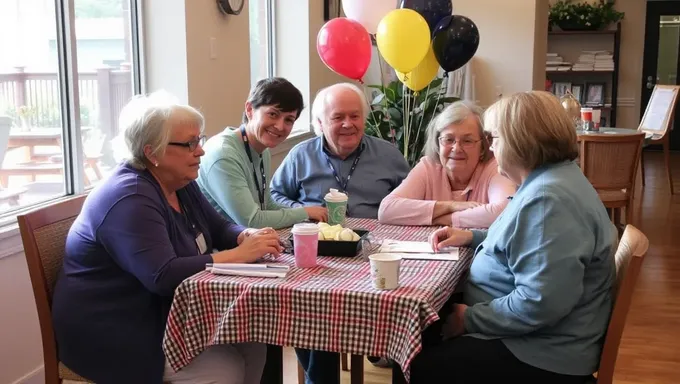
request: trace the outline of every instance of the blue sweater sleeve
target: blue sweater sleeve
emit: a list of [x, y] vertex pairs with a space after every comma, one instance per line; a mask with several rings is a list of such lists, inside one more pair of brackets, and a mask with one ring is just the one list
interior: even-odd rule
[[97, 230], [98, 240], [122, 269], [133, 275], [151, 292], [164, 296], [172, 296], [176, 287], [186, 278], [204, 269], [206, 264], [212, 262], [212, 257], [208, 255], [177, 255], [169, 237], [166, 220], [157, 203], [149, 197], [142, 194], [134, 194], [121, 198], [109, 211]]
[[304, 205], [298, 201], [299, 197], [299, 189], [295, 163], [298, 151], [293, 147], [275, 173], [270, 184], [270, 193], [273, 200], [280, 206], [290, 208], [303, 207]]
[[492, 336], [512, 336], [526, 334], [556, 323], [570, 312], [577, 304], [584, 290], [583, 281], [587, 261], [585, 255], [592, 254], [593, 244], [588, 239], [587, 229], [578, 224], [564, 202], [560, 202], [557, 196], [547, 193], [543, 193], [526, 202], [519, 211], [514, 232], [510, 235], [504, 251], [508, 259], [508, 266], [515, 279], [515, 289], [508, 295], [483, 303], [479, 303], [467, 309], [464, 316], [465, 330], [471, 333], [480, 333]]

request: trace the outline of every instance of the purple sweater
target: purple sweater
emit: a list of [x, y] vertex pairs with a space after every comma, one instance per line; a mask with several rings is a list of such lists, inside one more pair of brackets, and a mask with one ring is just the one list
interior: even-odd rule
[[[204, 269], [206, 263], [212, 262], [210, 254], [213, 249], [227, 249], [236, 247], [238, 234], [245, 228], [226, 221], [211, 207], [194, 182], [177, 191], [178, 197], [187, 212], [186, 216], [175, 211], [167, 202], [158, 183], [148, 171], [140, 171], [122, 164], [112, 175], [89, 194], [67, 237], [64, 264], [54, 292], [52, 313], [60, 360], [72, 370], [98, 383], [162, 383], [164, 364], [162, 344], [166, 323], [175, 288], [186, 278]], [[203, 233], [207, 246], [206, 254], [200, 254], [195, 240], [198, 232]]]

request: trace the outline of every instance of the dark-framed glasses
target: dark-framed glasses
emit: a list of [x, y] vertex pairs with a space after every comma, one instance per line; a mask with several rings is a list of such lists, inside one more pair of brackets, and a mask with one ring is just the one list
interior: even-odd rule
[[192, 152], [196, 150], [199, 145], [202, 146], [204, 145], [206, 140], [206, 135], [202, 135], [195, 139], [185, 142], [170, 142], [167, 144], [175, 146], [179, 146], [187, 148]]

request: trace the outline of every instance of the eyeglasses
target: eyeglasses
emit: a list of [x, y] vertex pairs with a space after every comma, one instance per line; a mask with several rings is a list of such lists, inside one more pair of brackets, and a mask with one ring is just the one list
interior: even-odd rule
[[170, 142], [167, 144], [175, 146], [179, 146], [187, 148], [192, 152], [196, 150], [199, 144], [202, 147], [205, 143], [206, 139], [206, 135], [202, 135], [195, 139], [190, 141], [184, 142]]
[[461, 140], [457, 140], [453, 137], [449, 136], [438, 136], [438, 142], [443, 146], [447, 147], [451, 147], [457, 143], [458, 143], [460, 147], [465, 148], [470, 148], [476, 144], [476, 143], [481, 141], [481, 139], [474, 140], [469, 138], [465, 138]]

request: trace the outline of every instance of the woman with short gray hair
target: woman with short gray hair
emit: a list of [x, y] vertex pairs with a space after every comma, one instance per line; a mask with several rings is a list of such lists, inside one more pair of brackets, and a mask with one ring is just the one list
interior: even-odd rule
[[384, 199], [380, 206], [378, 219], [383, 223], [401, 225], [452, 225], [460, 227], [487, 228], [507, 205], [508, 199], [515, 191], [515, 185], [506, 178], [498, 174], [496, 161], [490, 149], [491, 139], [482, 129], [481, 117], [482, 109], [468, 101], [458, 101], [449, 105], [428, 125], [424, 148], [425, 155], [399, 187]]
[[163, 92], [135, 97], [121, 111], [119, 122], [127, 153], [126, 160], [89, 194], [67, 237], [63, 269], [54, 290], [52, 314], [60, 361], [81, 376], [98, 383], [142, 382], [147, 383], [259, 383], [265, 360], [266, 348], [263, 344], [249, 343], [216, 346], [205, 349], [184, 368], [175, 373], [165, 361], [162, 345], [167, 318], [175, 289], [185, 278], [205, 269], [207, 263], [239, 263], [252, 262], [269, 253], [276, 255], [281, 251], [277, 235], [272, 229], [254, 230], [227, 222], [211, 207], [195, 183], [203, 151], [202, 146], [203, 117], [196, 109], [179, 103]]

